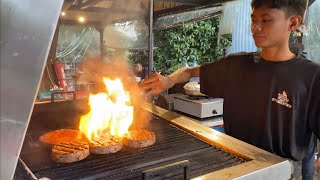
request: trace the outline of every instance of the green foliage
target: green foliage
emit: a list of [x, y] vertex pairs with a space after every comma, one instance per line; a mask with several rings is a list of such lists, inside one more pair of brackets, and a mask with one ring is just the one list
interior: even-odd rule
[[131, 50], [130, 49], [128, 58], [129, 60], [129, 64], [133, 65], [134, 64], [139, 63], [144, 67], [148, 67], [148, 51], [146, 50], [138, 50], [140, 51], [135, 50]]
[[[154, 65], [156, 69], [161, 71], [167, 74], [171, 73], [179, 68], [182, 64], [184, 59], [186, 59], [190, 66], [194, 58], [198, 64], [202, 64], [204, 62], [210, 62], [219, 59], [223, 56], [223, 48], [231, 45], [231, 34], [223, 35], [220, 40], [220, 44], [218, 47], [218, 35], [220, 18], [221, 17], [217, 16], [212, 18], [205, 20], [197, 22], [185, 24], [177, 27], [160, 31], [155, 33], [154, 40], [155, 44], [154, 53]], [[148, 55], [147, 51], [141, 52], [137, 52], [131, 51], [130, 59], [135, 63], [139, 62], [143, 64], [147, 64], [148, 60]]]
[[224, 48], [228, 47], [232, 45], [232, 34], [224, 34], [221, 36], [220, 43], [220, 48]]

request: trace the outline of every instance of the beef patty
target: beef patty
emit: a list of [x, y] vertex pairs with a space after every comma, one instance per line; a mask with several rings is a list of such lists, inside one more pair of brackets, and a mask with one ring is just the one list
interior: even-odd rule
[[91, 153], [98, 154], [106, 154], [115, 153], [119, 151], [120, 151], [123, 146], [123, 144], [120, 138], [117, 138], [110, 135], [110, 136], [103, 137], [97, 138], [92, 139], [89, 144], [90, 150]]
[[127, 133], [124, 137], [123, 140], [123, 144], [130, 147], [137, 148], [141, 148], [153, 145], [155, 143], [156, 139], [155, 133], [153, 132], [148, 131], [146, 130], [141, 129], [137, 130], [132, 130]]
[[66, 129], [59, 129], [45, 134], [39, 137], [39, 140], [44, 143], [55, 145], [56, 144], [74, 142], [87, 142], [87, 140], [83, 134], [79, 131], [78, 130]]
[[89, 156], [90, 152], [89, 151], [89, 146], [87, 143], [83, 142], [79, 142], [75, 141], [76, 142], [70, 142], [57, 144], [52, 147], [51, 154], [51, 159], [56, 162], [61, 163], [70, 163], [82, 160]]

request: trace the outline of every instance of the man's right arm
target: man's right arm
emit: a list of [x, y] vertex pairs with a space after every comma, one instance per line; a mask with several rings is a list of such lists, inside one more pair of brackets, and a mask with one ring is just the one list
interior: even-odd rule
[[174, 86], [175, 84], [180, 83], [186, 82], [192, 77], [196, 77], [200, 75], [200, 66], [196, 66], [198, 67], [184, 67], [179, 69], [173, 73], [167, 76], [163, 76], [158, 73], [154, 73], [142, 81], [141, 86], [143, 90], [147, 90], [149, 95], [153, 95], [161, 93], [161, 92]]

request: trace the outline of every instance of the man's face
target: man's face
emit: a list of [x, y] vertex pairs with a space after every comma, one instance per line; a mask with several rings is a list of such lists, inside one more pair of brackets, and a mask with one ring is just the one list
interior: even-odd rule
[[291, 32], [290, 29], [290, 18], [287, 18], [284, 10], [280, 9], [273, 9], [265, 7], [261, 7], [261, 8], [254, 9], [251, 16], [251, 29], [254, 40], [257, 47], [265, 48], [274, 47], [284, 43], [287, 43]]

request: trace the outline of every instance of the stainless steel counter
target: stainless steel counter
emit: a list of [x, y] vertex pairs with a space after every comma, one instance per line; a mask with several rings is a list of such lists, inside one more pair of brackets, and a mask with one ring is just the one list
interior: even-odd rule
[[282, 180], [289, 180], [291, 173], [291, 165], [289, 160], [280, 157], [261, 149], [241, 141], [225, 134], [219, 132], [203, 125], [197, 120], [187, 117], [181, 115], [177, 113], [166, 110], [154, 105], [147, 104], [142, 107], [148, 111], [169, 121], [173, 124], [185, 130], [210, 144], [211, 144], [244, 159], [248, 160], [250, 161], [232, 167], [210, 173], [209, 173], [194, 179], [201, 180], [208, 179], [242, 179], [257, 180], [261, 179], [266, 180], [275, 180], [273, 179]]

